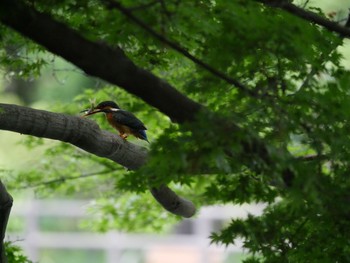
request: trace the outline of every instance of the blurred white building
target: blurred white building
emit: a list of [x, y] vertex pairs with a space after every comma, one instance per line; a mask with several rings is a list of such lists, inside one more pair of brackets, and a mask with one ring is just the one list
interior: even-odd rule
[[46, 263], [88, 263], [93, 262], [106, 263], [211, 263], [240, 262], [243, 256], [241, 245], [229, 246], [218, 246], [210, 243], [209, 237], [211, 232], [219, 230], [224, 222], [232, 218], [243, 218], [249, 214], [260, 214], [264, 207], [263, 204], [253, 205], [208, 207], [201, 209], [198, 216], [193, 219], [186, 219], [176, 226], [172, 234], [162, 235], [138, 234], [128, 234], [112, 231], [105, 234], [77, 231], [66, 231], [62, 232], [42, 230], [40, 226], [40, 220], [47, 218], [58, 218], [58, 220], [72, 220], [72, 224], [76, 224], [80, 219], [88, 217], [85, 211], [88, 201], [70, 201], [59, 200], [55, 201], [29, 200], [22, 205], [15, 206], [12, 212], [11, 220], [20, 219], [23, 231], [19, 233], [9, 233], [8, 240], [19, 240], [17, 244], [23, 247], [26, 253], [33, 262]]

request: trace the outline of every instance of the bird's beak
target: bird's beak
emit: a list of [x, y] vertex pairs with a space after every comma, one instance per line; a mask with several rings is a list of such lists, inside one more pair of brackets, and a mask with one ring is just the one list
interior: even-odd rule
[[101, 112], [101, 109], [92, 109], [94, 110], [90, 109], [86, 109], [86, 110], [81, 111], [81, 113], [85, 113], [83, 116], [83, 117], [91, 115], [97, 113]]

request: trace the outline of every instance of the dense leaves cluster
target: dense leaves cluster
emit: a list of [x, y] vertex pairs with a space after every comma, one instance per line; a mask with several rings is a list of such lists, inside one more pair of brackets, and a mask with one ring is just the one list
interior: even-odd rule
[[[108, 180], [98, 177], [99, 185], [108, 185], [96, 213], [100, 215], [93, 228], [100, 230], [117, 227], [129, 230], [138, 230], [150, 221], [157, 230], [166, 221], [152, 205], [143, 192], [151, 185], [174, 183], [185, 186], [185, 192], [199, 205], [228, 203], [265, 202], [269, 205], [262, 216], [250, 216], [244, 220], [232, 220], [223, 231], [212, 235], [214, 242], [229, 245], [238, 237], [243, 238], [244, 246], [252, 256], [245, 262], [348, 262], [350, 246], [347, 236], [350, 227], [348, 202], [350, 189], [349, 172], [350, 148], [349, 131], [350, 107], [349, 95], [350, 71], [342, 66], [338, 47], [344, 44], [339, 36], [284, 12], [270, 8], [253, 1], [129, 1], [119, 2], [149, 27], [217, 70], [241, 82], [250, 92], [242, 90], [213, 75], [164, 45], [117, 10], [102, 1], [31, 1], [39, 9], [64, 22], [91, 40], [104, 42], [109, 45], [121, 47], [136, 63], [162, 77], [188, 96], [204, 105], [208, 110], [199, 115], [196, 122], [181, 125], [171, 124], [169, 119], [130, 95], [106, 85], [98, 90], [87, 90], [76, 99], [77, 105], [86, 107], [88, 99], [115, 100], [123, 107], [133, 112], [147, 124], [151, 142], [149, 163], [137, 172], [124, 171], [105, 161], [81, 153], [71, 154], [74, 150], [61, 146], [50, 150], [57, 164], [44, 166], [46, 181], [69, 173], [78, 178], [92, 167], [108, 176]], [[36, 167], [36, 171], [17, 178], [19, 182], [36, 183], [44, 177]], [[71, 186], [73, 192], [97, 183], [93, 180]], [[123, 197], [116, 197], [115, 190], [137, 192], [137, 197], [127, 194]], [[10, 56], [12, 62], [2, 60], [7, 67], [19, 58]], [[103, 118], [95, 117], [102, 126], [106, 127]], [[59, 169], [61, 161], [68, 163], [63, 170]], [[31, 43], [25, 50], [36, 52]], [[70, 112], [79, 112], [79, 107], [75, 106]], [[79, 161], [82, 171], [77, 171], [76, 165]], [[69, 184], [59, 187], [69, 190]], [[264, 145], [256, 147], [258, 141]]]
[[18, 246], [13, 243], [7, 242], [4, 244], [5, 246], [8, 262], [15, 263], [33, 263], [27, 257], [23, 255], [22, 250], [19, 246]]

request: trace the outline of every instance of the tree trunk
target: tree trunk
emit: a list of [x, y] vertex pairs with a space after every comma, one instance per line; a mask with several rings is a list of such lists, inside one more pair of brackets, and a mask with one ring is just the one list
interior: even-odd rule
[[13, 200], [11, 196], [7, 191], [5, 187], [1, 181], [0, 182], [0, 228], [1, 238], [0, 255], [1, 255], [0, 259], [0, 263], [8, 263], [5, 253], [4, 245], [3, 244], [5, 236], [7, 224], [12, 206], [13, 202]]

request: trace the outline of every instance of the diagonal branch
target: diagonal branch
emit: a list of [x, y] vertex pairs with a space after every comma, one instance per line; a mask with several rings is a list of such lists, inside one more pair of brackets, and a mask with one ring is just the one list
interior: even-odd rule
[[195, 116], [202, 108], [202, 106], [182, 94], [168, 83], [149, 72], [135, 65], [125, 54], [121, 48], [112, 48], [102, 43], [90, 41], [83, 37], [76, 31], [70, 28], [66, 25], [55, 20], [51, 16], [37, 11], [32, 7], [25, 4], [19, 0], [2, 0], [0, 3], [0, 22], [9, 27], [13, 28], [21, 34], [30, 38], [35, 42], [43, 46], [49, 51], [60, 56], [79, 67], [89, 75], [98, 77], [113, 84], [120, 86], [130, 93], [136, 95], [168, 116], [174, 121], [181, 123], [188, 121], [194, 120]]
[[148, 3], [138, 5], [138, 6], [129, 7], [128, 10], [132, 12], [140, 10], [144, 10], [155, 5], [160, 3], [160, 1], [158, 0], [154, 0], [156, 1], [152, 1]]
[[[79, 67], [87, 73], [101, 78], [112, 83], [120, 86], [129, 92], [139, 97], [149, 104], [157, 108], [168, 116], [174, 121], [181, 123], [194, 121], [199, 112], [206, 111], [206, 116], [213, 115], [213, 120], [217, 124], [211, 123], [216, 127], [222, 130], [222, 134], [227, 134], [228, 129], [233, 137], [239, 137], [243, 131], [231, 120], [222, 118], [207, 110], [203, 106], [187, 97], [176, 90], [173, 86], [149, 72], [135, 65], [124, 53], [120, 48], [113, 49], [106, 45], [88, 40], [66, 25], [55, 20], [51, 16], [37, 11], [19, 0], [2, 0], [0, 3], [0, 22], [20, 32], [21, 34], [30, 38], [50, 51], [64, 58]], [[260, 157], [269, 166], [274, 164], [269, 153], [268, 147], [259, 138], [252, 136], [251, 138], [241, 139], [241, 144], [245, 155], [250, 156], [254, 155]], [[291, 185], [294, 175], [291, 171], [287, 170], [284, 173], [285, 180], [287, 185]], [[101, 145], [99, 151], [105, 151]], [[98, 156], [110, 157], [108, 154]], [[84, 125], [88, 123], [84, 121]]]
[[[14, 105], [4, 104], [0, 104], [0, 130], [7, 130], [40, 137], [63, 141], [76, 146], [92, 154], [112, 160], [130, 170], [135, 170], [141, 167], [147, 160], [147, 151], [146, 149], [123, 140], [120, 136], [101, 130], [95, 122], [81, 117], [73, 116], [28, 108]], [[191, 217], [195, 212], [194, 204], [176, 195], [174, 196], [182, 208], [181, 211], [172, 211], [170, 207], [163, 207], [173, 213], [185, 217]], [[156, 199], [171, 198], [163, 192], [160, 192]], [[174, 194], [169, 188], [169, 193]], [[168, 202], [163, 200], [165, 204]], [[172, 200], [174, 195], [171, 195]]]
[[134, 170], [139, 168], [146, 162], [147, 150], [139, 146], [126, 142], [116, 134], [101, 130], [96, 123], [88, 119], [81, 117], [68, 115], [33, 109], [25, 107], [0, 103], [0, 130], [8, 130], [20, 133], [67, 142], [95, 155], [113, 160], [123, 166], [130, 170]]
[[[163, 185], [157, 188], [151, 188], [151, 192], [154, 198], [165, 208], [170, 212], [180, 215], [188, 213], [187, 208], [193, 206], [193, 204], [189, 201], [176, 195], [176, 193], [172, 191], [169, 187]], [[196, 211], [193, 211], [193, 215], [194, 213]]]
[[321, 26], [332, 32], [339, 33], [342, 37], [349, 38], [350, 38], [350, 28], [346, 27], [340, 25], [336, 22], [331, 21], [313, 12], [306, 10], [291, 3], [285, 1], [267, 0], [255, 0], [269, 6], [279, 8], [284, 10], [290, 13], [303, 19], [311, 22]]
[[79, 175], [80, 176], [61, 176], [50, 180], [42, 181], [34, 184], [24, 185], [26, 186], [15, 187], [15, 189], [22, 189], [35, 188], [43, 186], [51, 185], [52, 184], [61, 183], [72, 180], [82, 179], [90, 177], [103, 175], [112, 172], [112, 170], [108, 169], [107, 170], [103, 170], [101, 171], [88, 173]]
[[[207, 110], [203, 106], [187, 97], [176, 90], [173, 86], [149, 72], [135, 65], [124, 53], [120, 48], [113, 49], [106, 45], [88, 40], [66, 25], [55, 20], [51, 16], [37, 11], [19, 0], [2, 0], [0, 3], [0, 22], [14, 29], [45, 47], [50, 51], [64, 58], [79, 67], [90, 75], [96, 76], [112, 83], [120, 86], [130, 93], [134, 94], [142, 99], [149, 104], [157, 108], [168, 116], [174, 121], [181, 123], [194, 121], [200, 112], [205, 112], [205, 116], [214, 115], [213, 120], [216, 124], [211, 123], [225, 134], [229, 131], [233, 137], [239, 137], [243, 131], [231, 120], [225, 119]], [[252, 155], [259, 156], [268, 166], [273, 165], [267, 146], [258, 138], [252, 135], [252, 138], [242, 140], [241, 144], [245, 155]], [[287, 185], [291, 185], [294, 175], [291, 171], [286, 170], [284, 174], [285, 180]]]
[[152, 36], [158, 40], [164, 43], [170, 47], [186, 57], [196, 64], [203, 68], [215, 76], [225, 81], [230, 84], [235, 86], [239, 89], [244, 93], [254, 97], [255, 96], [254, 92], [248, 89], [245, 85], [238, 81], [217, 70], [201, 60], [194, 56], [190, 53], [183, 47], [179, 44], [175, 42], [168, 39], [162, 35], [158, 33], [150, 27], [144, 22], [133, 14], [130, 10], [122, 5], [116, 1], [109, 0], [107, 1], [101, 1], [110, 8], [117, 9], [135, 23], [140, 27], [146, 31]]

